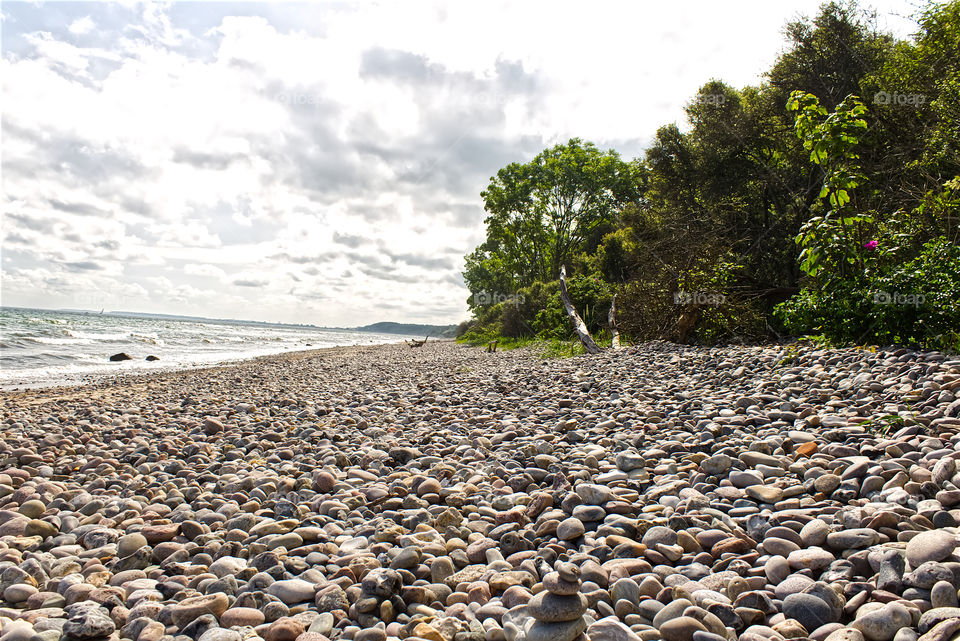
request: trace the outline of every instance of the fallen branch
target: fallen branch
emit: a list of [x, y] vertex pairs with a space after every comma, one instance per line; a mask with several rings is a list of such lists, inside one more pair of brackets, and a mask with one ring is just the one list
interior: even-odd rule
[[683, 312], [680, 316], [677, 322], [677, 328], [678, 342], [681, 344], [686, 344], [689, 336], [693, 331], [701, 316], [701, 311], [697, 305], [694, 305], [692, 309]]
[[621, 347], [620, 342], [620, 337], [616, 322], [616, 294], [614, 294], [612, 300], [608, 316], [608, 324], [611, 334], [611, 349], [618, 349]]
[[410, 348], [421, 347], [428, 341], [429, 335], [427, 335], [422, 341], [412, 340], [406, 342]]
[[575, 309], [569, 297], [566, 284], [566, 279], [565, 266], [562, 266], [560, 272], [560, 291], [562, 302], [578, 336], [586, 351], [591, 354], [597, 354], [601, 352], [601, 348], [595, 343], [584, 322]]

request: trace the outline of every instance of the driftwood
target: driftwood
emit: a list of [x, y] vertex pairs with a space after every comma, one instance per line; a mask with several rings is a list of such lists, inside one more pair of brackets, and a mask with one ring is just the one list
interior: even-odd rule
[[618, 349], [621, 347], [620, 342], [620, 337], [616, 322], [616, 294], [614, 294], [612, 300], [610, 309], [608, 315], [608, 325], [611, 332], [611, 349]]
[[560, 291], [562, 302], [578, 336], [586, 351], [591, 354], [598, 354], [603, 350], [595, 343], [584, 322], [575, 309], [571, 301], [567, 290], [565, 266], [562, 266], [560, 272]]
[[685, 344], [700, 318], [702, 312], [696, 304], [691, 310], [685, 311], [681, 314], [677, 322], [677, 327], [678, 343]]
[[406, 341], [410, 348], [421, 347], [428, 341], [429, 335], [421, 341], [414, 340]]
[[493, 353], [496, 352], [499, 341], [497, 340], [493, 340], [495, 341], [490, 341], [487, 345], [487, 349], [485, 350], [489, 353]]

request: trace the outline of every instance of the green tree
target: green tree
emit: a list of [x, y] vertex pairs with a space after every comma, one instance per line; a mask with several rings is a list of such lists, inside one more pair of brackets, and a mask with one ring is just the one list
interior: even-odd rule
[[[560, 267], [578, 253], [595, 251], [605, 233], [612, 231], [617, 208], [640, 197], [641, 185], [639, 165], [623, 162], [615, 151], [600, 151], [595, 145], [573, 138], [568, 143], [545, 150], [527, 164], [513, 163], [500, 170], [481, 194], [487, 213], [487, 237], [480, 255], [469, 257], [465, 280], [471, 292], [481, 289], [476, 267], [481, 264], [502, 270], [501, 280], [515, 287], [523, 287], [539, 281], [546, 282], [556, 279]], [[496, 266], [488, 260], [496, 255], [500, 262]]]
[[[956, 344], [957, 334], [943, 330], [955, 318], [956, 266], [960, 224], [960, 39], [960, 0], [931, 1], [917, 13], [918, 34], [901, 41], [877, 30], [875, 17], [851, 0], [825, 3], [813, 18], [794, 21], [785, 27], [786, 47], [759, 85], [737, 89], [715, 79], [704, 84], [686, 107], [687, 126], [671, 123], [660, 128], [642, 158], [629, 162], [577, 139], [544, 151], [529, 163], [514, 163], [501, 170], [482, 194], [488, 214], [486, 241], [468, 256], [464, 277], [471, 291], [524, 292], [526, 302], [514, 307], [474, 309], [480, 326], [529, 335], [562, 337], [570, 333], [563, 310], [554, 300], [557, 270], [566, 263], [573, 293], [579, 282], [617, 296], [622, 332], [637, 340], [672, 336], [682, 314], [700, 311], [695, 341], [759, 338], [781, 330], [815, 332], [840, 340], [886, 340], [931, 345]], [[723, 294], [725, 305], [696, 310], [677, 305], [672, 294], [680, 290]], [[923, 291], [925, 305], [878, 307], [873, 298], [883, 292], [912, 295], [926, 283], [937, 283], [938, 291]], [[600, 328], [605, 296], [583, 295], [582, 310]]]
[[770, 85], [779, 91], [784, 102], [792, 91], [802, 91], [817, 96], [826, 109], [833, 110], [848, 94], [865, 95], [862, 84], [865, 78], [880, 69], [889, 58], [894, 41], [892, 37], [877, 30], [875, 14], [860, 9], [855, 2], [826, 2], [813, 20], [797, 20], [787, 25], [785, 32], [789, 48], [780, 56], [767, 75]]

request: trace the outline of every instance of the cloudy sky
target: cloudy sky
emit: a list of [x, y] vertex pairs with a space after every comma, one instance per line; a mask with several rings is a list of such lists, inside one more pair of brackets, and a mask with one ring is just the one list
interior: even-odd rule
[[[142, 311], [347, 326], [377, 321], [457, 322], [467, 317], [462, 257], [482, 241], [484, 216], [479, 193], [499, 168], [577, 135], [629, 157], [639, 156], [659, 126], [683, 119], [682, 107], [705, 81], [716, 77], [736, 86], [755, 83], [783, 46], [782, 26], [793, 17], [816, 14], [818, 1], [538, 2], [456, 1], [452, 2], [262, 3], [4, 2], [2, 6], [2, 301], [3, 305]], [[880, 26], [904, 37], [912, 31], [912, 0], [876, 0]]]

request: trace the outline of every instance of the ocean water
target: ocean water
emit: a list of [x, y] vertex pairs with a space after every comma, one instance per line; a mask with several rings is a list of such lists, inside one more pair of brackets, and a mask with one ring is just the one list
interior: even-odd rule
[[[169, 369], [185, 369], [265, 355], [326, 347], [394, 343], [409, 337], [387, 334], [306, 327], [252, 325], [235, 322], [178, 320], [93, 313], [56, 311], [2, 307], [0, 311], [0, 389], [82, 384], [113, 374]], [[134, 360], [119, 362], [109, 362], [109, 355], [126, 352]], [[149, 354], [161, 359], [152, 363], [145, 360]]]

